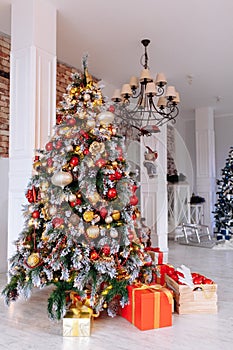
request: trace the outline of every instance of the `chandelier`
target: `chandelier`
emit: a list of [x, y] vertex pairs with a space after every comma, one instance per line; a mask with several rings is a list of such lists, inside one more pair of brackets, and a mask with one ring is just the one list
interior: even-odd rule
[[115, 111], [117, 118], [117, 122], [120, 127], [126, 131], [133, 127], [138, 129], [138, 136], [145, 135], [149, 136], [151, 133], [160, 132], [159, 128], [166, 123], [169, 122], [175, 123], [175, 120], [179, 113], [178, 104], [180, 102], [179, 93], [176, 91], [174, 86], [167, 86], [167, 81], [163, 73], [158, 73], [154, 81], [151, 76], [148, 64], [148, 57], [147, 48], [150, 42], [150, 39], [143, 39], [141, 42], [144, 47], [144, 53], [141, 58], [140, 62], [143, 67], [139, 80], [136, 76], [131, 77], [130, 82], [123, 85], [121, 90], [119, 89], [115, 90], [112, 99], [114, 103]]

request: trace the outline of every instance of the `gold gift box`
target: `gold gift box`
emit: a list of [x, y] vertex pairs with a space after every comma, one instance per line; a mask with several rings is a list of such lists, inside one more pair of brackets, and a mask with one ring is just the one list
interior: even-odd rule
[[91, 323], [92, 313], [90, 312], [78, 312], [76, 315], [74, 312], [68, 311], [66, 315], [64, 316], [63, 321], [63, 336], [66, 337], [73, 337], [90, 336], [91, 328]]

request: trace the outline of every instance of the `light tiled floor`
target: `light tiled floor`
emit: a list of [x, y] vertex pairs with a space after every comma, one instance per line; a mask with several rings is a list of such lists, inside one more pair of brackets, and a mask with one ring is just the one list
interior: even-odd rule
[[[218, 251], [210, 249], [182, 246], [170, 241], [169, 262], [177, 267], [184, 264], [190, 267], [193, 272], [200, 272], [213, 279], [218, 285], [219, 312], [215, 315], [173, 315], [173, 326], [165, 328], [147, 331], [140, 331], [123, 318], [119, 317], [111, 318], [103, 316], [95, 320], [93, 324], [91, 337], [75, 338], [62, 337], [62, 322], [51, 322], [47, 317], [47, 297], [50, 289], [35, 290], [29, 301], [18, 301], [7, 308], [1, 298], [0, 303], [0, 349], [33, 350], [107, 350], [111, 349], [124, 350], [154, 349], [159, 350], [204, 350], [208, 349], [215, 350], [228, 350], [233, 349], [233, 251]], [[6, 277], [3, 273], [0, 277], [0, 289], [6, 282]]]

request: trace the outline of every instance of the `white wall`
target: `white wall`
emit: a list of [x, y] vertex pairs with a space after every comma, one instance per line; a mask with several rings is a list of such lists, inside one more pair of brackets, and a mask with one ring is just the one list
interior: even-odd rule
[[[196, 175], [196, 165], [195, 142], [195, 118], [194, 113], [189, 115], [182, 118], [182, 116], [179, 116], [175, 125], [174, 126], [176, 130], [176, 161], [178, 165], [178, 171], [183, 173], [188, 176], [190, 172], [189, 170], [190, 164], [188, 160], [190, 155], [191, 165], [193, 169], [194, 176], [193, 187], [195, 193], [196, 185], [195, 181]], [[216, 171], [216, 178], [221, 178], [221, 169], [225, 166], [229, 151], [230, 147], [233, 146], [233, 113], [232, 115], [222, 116], [215, 116], [214, 120], [215, 138]]]
[[233, 146], [233, 113], [232, 115], [215, 117], [214, 123], [215, 127], [215, 134], [216, 156], [216, 176], [217, 178], [221, 178], [221, 170], [226, 164], [226, 159], [228, 156], [229, 151], [231, 146]]
[[186, 177], [187, 181], [190, 185], [190, 191], [191, 193], [196, 191], [196, 180], [195, 182], [196, 174], [196, 162], [195, 139], [195, 125], [194, 112], [182, 117], [182, 115], [178, 116], [176, 123], [174, 126], [175, 130], [175, 162], [179, 173], [183, 173]]
[[7, 270], [7, 250], [8, 222], [8, 179], [9, 163], [9, 159], [5, 158], [1, 158], [0, 161], [0, 241], [1, 239], [0, 248], [0, 273], [6, 272]]

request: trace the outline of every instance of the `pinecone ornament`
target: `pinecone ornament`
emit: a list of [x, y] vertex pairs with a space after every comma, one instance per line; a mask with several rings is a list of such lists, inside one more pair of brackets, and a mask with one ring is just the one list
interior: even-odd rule
[[108, 303], [108, 307], [107, 312], [109, 316], [114, 317], [118, 314], [120, 304], [119, 303], [119, 297], [115, 296], [117, 297], [115, 297]]

